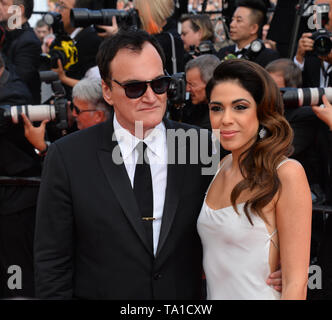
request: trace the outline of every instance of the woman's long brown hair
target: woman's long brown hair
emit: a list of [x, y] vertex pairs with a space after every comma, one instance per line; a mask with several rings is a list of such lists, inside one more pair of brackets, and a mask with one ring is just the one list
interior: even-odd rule
[[249, 209], [260, 216], [266, 222], [262, 210], [273, 198], [281, 188], [281, 184], [277, 174], [277, 167], [281, 161], [292, 153], [292, 146], [293, 132], [289, 124], [283, 115], [283, 101], [279, 90], [273, 80], [263, 68], [256, 64], [247, 60], [236, 59], [223, 62], [216, 69], [213, 77], [207, 85], [206, 91], [209, 101], [211, 92], [217, 84], [227, 81], [235, 81], [252, 95], [257, 105], [257, 116], [260, 126], [259, 131], [262, 125], [267, 131], [267, 135], [262, 140], [257, 133], [257, 140], [246, 150], [239, 157], [239, 165], [243, 180], [238, 183], [231, 192], [231, 202], [234, 209], [238, 213], [236, 202], [240, 195], [245, 190], [249, 190], [252, 195], [245, 203], [244, 209], [245, 213], [251, 224], [253, 224], [250, 216]]

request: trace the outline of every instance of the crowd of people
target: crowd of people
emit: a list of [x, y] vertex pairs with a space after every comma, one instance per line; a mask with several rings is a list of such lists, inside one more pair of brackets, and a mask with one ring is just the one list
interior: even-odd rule
[[[279, 39], [273, 37], [273, 20], [282, 1], [240, 0], [228, 4], [229, 16], [218, 15], [227, 1], [185, 1], [163, 0], [105, 1], [99, 6], [88, 0], [50, 0], [51, 22], [44, 17], [32, 28], [28, 21], [33, 11], [34, 0], [2, 0], [0, 4], [0, 173], [0, 298], [79, 299], [196, 299], [323, 299], [332, 297], [332, 218], [328, 213], [332, 204], [332, 102], [322, 89], [330, 87], [331, 52], [320, 56], [314, 50], [313, 30], [302, 30], [294, 57], [286, 57]], [[26, 111], [16, 124], [11, 106], [53, 104], [60, 98], [67, 118], [67, 130], [60, 130], [54, 117], [35, 122]], [[107, 7], [128, 10], [132, 16], [125, 22], [116, 16], [108, 17], [111, 25], [97, 24], [75, 26], [72, 12], [84, 8], [93, 10]], [[40, 79], [45, 61], [63, 91], [43, 100], [47, 89]], [[311, 263], [321, 265], [323, 289], [308, 293], [308, 270]], [[22, 284], [13, 287], [8, 285], [9, 268], [14, 265], [22, 269]], [[300, 106], [308, 101], [297, 88], [320, 87], [321, 101], [312, 94], [312, 104]], [[332, 0], [316, 0], [314, 5], [329, 4], [328, 20], [323, 27], [332, 33]], [[167, 100], [175, 89], [180, 93], [181, 104], [173, 105]], [[292, 90], [299, 98], [296, 106], [282, 95]], [[19, 8], [14, 25], [10, 8], [13, 4]], [[323, 217], [323, 229], [315, 230], [315, 222]], [[202, 9], [214, 14], [200, 14]]]

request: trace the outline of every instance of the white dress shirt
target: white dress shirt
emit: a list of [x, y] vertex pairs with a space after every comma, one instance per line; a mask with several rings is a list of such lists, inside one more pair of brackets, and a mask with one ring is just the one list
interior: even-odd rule
[[[161, 121], [143, 141], [147, 146], [147, 155], [149, 159], [152, 178], [153, 196], [153, 216], [155, 219], [153, 222], [153, 244], [154, 254], [156, 254], [158, 244], [164, 206], [167, 181], [167, 154], [166, 129], [163, 123]], [[138, 152], [136, 149], [137, 144], [141, 141], [127, 130], [122, 127], [117, 120], [115, 113], [114, 116], [113, 123], [115, 136], [119, 145], [126, 170], [132, 186], [133, 188], [136, 164], [138, 157]]]

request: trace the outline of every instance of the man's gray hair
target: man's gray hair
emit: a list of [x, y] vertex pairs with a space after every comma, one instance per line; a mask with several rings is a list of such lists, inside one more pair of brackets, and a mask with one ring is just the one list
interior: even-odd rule
[[101, 79], [92, 79], [87, 78], [81, 80], [73, 87], [72, 96], [73, 100], [75, 98], [88, 102], [94, 106], [97, 110], [101, 110], [105, 112], [108, 119], [110, 115], [110, 107], [104, 99], [102, 90]]
[[213, 74], [214, 71], [221, 61], [220, 62], [219, 58], [214, 55], [210, 54], [205, 54], [191, 60], [186, 64], [185, 69], [185, 73], [189, 70], [194, 68], [198, 68], [200, 72], [202, 80], [206, 83], [212, 78]]

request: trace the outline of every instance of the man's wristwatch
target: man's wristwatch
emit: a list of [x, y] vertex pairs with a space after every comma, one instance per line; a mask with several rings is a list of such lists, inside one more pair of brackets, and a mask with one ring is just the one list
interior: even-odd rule
[[46, 146], [45, 149], [41, 150], [35, 149], [35, 150], [38, 155], [42, 157], [45, 156], [48, 150], [49, 146], [51, 143], [49, 141], [45, 141]]

